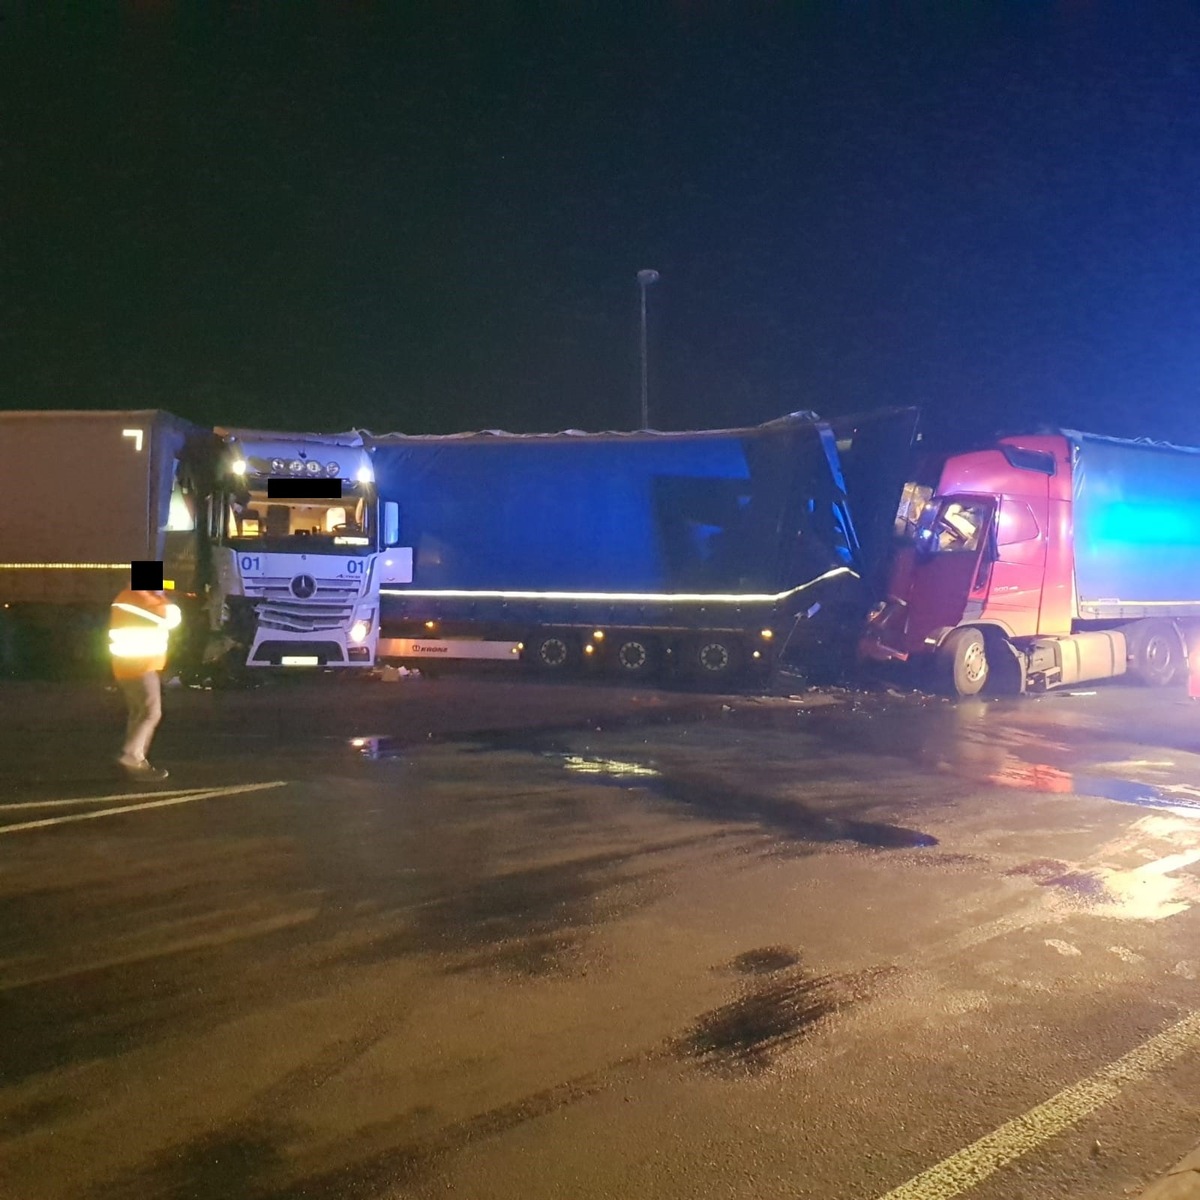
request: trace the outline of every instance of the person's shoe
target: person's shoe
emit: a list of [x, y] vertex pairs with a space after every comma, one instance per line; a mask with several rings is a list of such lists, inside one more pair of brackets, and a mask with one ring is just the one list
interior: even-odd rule
[[161, 780], [169, 777], [169, 772], [164, 769], [155, 768], [145, 759], [133, 761], [122, 757], [117, 760], [118, 764], [129, 778], [137, 780]]

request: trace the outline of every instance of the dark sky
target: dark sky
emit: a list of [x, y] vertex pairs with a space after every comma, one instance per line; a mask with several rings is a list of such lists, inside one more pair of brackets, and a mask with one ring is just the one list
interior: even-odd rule
[[935, 3], [540, 3], [466, 2], [55, 5], [0, 3], [0, 303], [0, 407], [165, 407], [201, 421], [318, 429], [625, 428], [637, 419], [637, 269], [656, 267], [663, 279], [650, 293], [652, 422], [665, 428], [748, 423], [807, 407], [827, 415], [898, 403], [922, 404], [928, 425], [969, 433], [1044, 421], [1200, 443], [1200, 7], [1187, 3], [996, 0]]

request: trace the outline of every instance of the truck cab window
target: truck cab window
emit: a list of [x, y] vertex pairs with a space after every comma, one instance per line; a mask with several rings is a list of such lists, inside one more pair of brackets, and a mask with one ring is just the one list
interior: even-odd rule
[[929, 553], [978, 552], [990, 515], [990, 506], [984, 501], [945, 499], [939, 504], [928, 506], [923, 513], [917, 538], [919, 547]]

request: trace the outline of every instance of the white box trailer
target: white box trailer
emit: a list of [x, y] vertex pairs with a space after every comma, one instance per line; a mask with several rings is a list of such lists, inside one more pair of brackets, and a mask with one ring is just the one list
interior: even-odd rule
[[28, 606], [107, 604], [127, 579], [131, 560], [162, 559], [176, 460], [194, 425], [160, 410], [87, 412], [0, 412], [0, 604]]
[[112, 597], [128, 582], [131, 561], [163, 559], [177, 457], [195, 426], [161, 409], [113, 411], [0, 412], [0, 672], [7, 674], [96, 672], [104, 667], [104, 630]]
[[[185, 611], [185, 625], [172, 651], [195, 665], [218, 658], [233, 668], [303, 666], [372, 668], [378, 631], [378, 580], [375, 568], [381, 544], [395, 525], [395, 505], [379, 508], [368, 455], [357, 435], [272, 434], [243, 430], [209, 430], [161, 410], [0, 412], [0, 674], [99, 673], [107, 669], [105, 635], [112, 598], [128, 583], [133, 560], [163, 560], [165, 581]], [[335, 499], [295, 499], [314, 479], [341, 488]], [[292, 498], [271, 498], [278, 482]]]

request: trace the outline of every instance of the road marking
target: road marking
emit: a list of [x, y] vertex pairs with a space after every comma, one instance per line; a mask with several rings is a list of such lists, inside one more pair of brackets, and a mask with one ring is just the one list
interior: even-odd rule
[[149, 795], [160, 798], [188, 795], [212, 791], [210, 787], [181, 789], [157, 790], [151, 794], [143, 791], [98, 796], [34, 801], [6, 804], [0, 804], [0, 811], [17, 811], [36, 808], [60, 807], [96, 803], [105, 803], [123, 800], [131, 800]]
[[1200, 850], [1195, 850], [1165, 857], [1135, 869], [1131, 873], [1135, 876], [1164, 875], [1191, 864], [1200, 860]]
[[1124, 961], [1130, 964], [1136, 964], [1144, 961], [1144, 957], [1136, 952], [1126, 947], [1118, 945], [1108, 947], [1109, 951]]
[[267, 790], [284, 786], [286, 781], [274, 781], [260, 784], [240, 785], [177, 796], [171, 798], [87, 812], [7, 825], [0, 825], [0, 835], [74, 822], [96, 819], [126, 813], [189, 803], [197, 800]]
[[957, 955], [995, 938], [1018, 932], [1032, 931], [1036, 926], [1059, 923], [1062, 917], [1046, 909], [1041, 899], [1010, 914], [979, 925], [946, 939], [936, 951], [935, 956]]
[[972, 1188], [1009, 1163], [1031, 1151], [1117, 1097], [1123, 1087], [1137, 1083], [1191, 1050], [1200, 1049], [1200, 1011], [1196, 1011], [1110, 1064], [1025, 1113], [879, 1198], [879, 1200], [949, 1200]]
[[1187, 784], [1163, 784], [1158, 786], [1160, 791], [1176, 794], [1176, 793], [1192, 797], [1200, 797], [1200, 788]]
[[1045, 944], [1055, 949], [1061, 954], [1068, 956], [1079, 956], [1083, 953], [1076, 946], [1059, 939], [1046, 939]]

